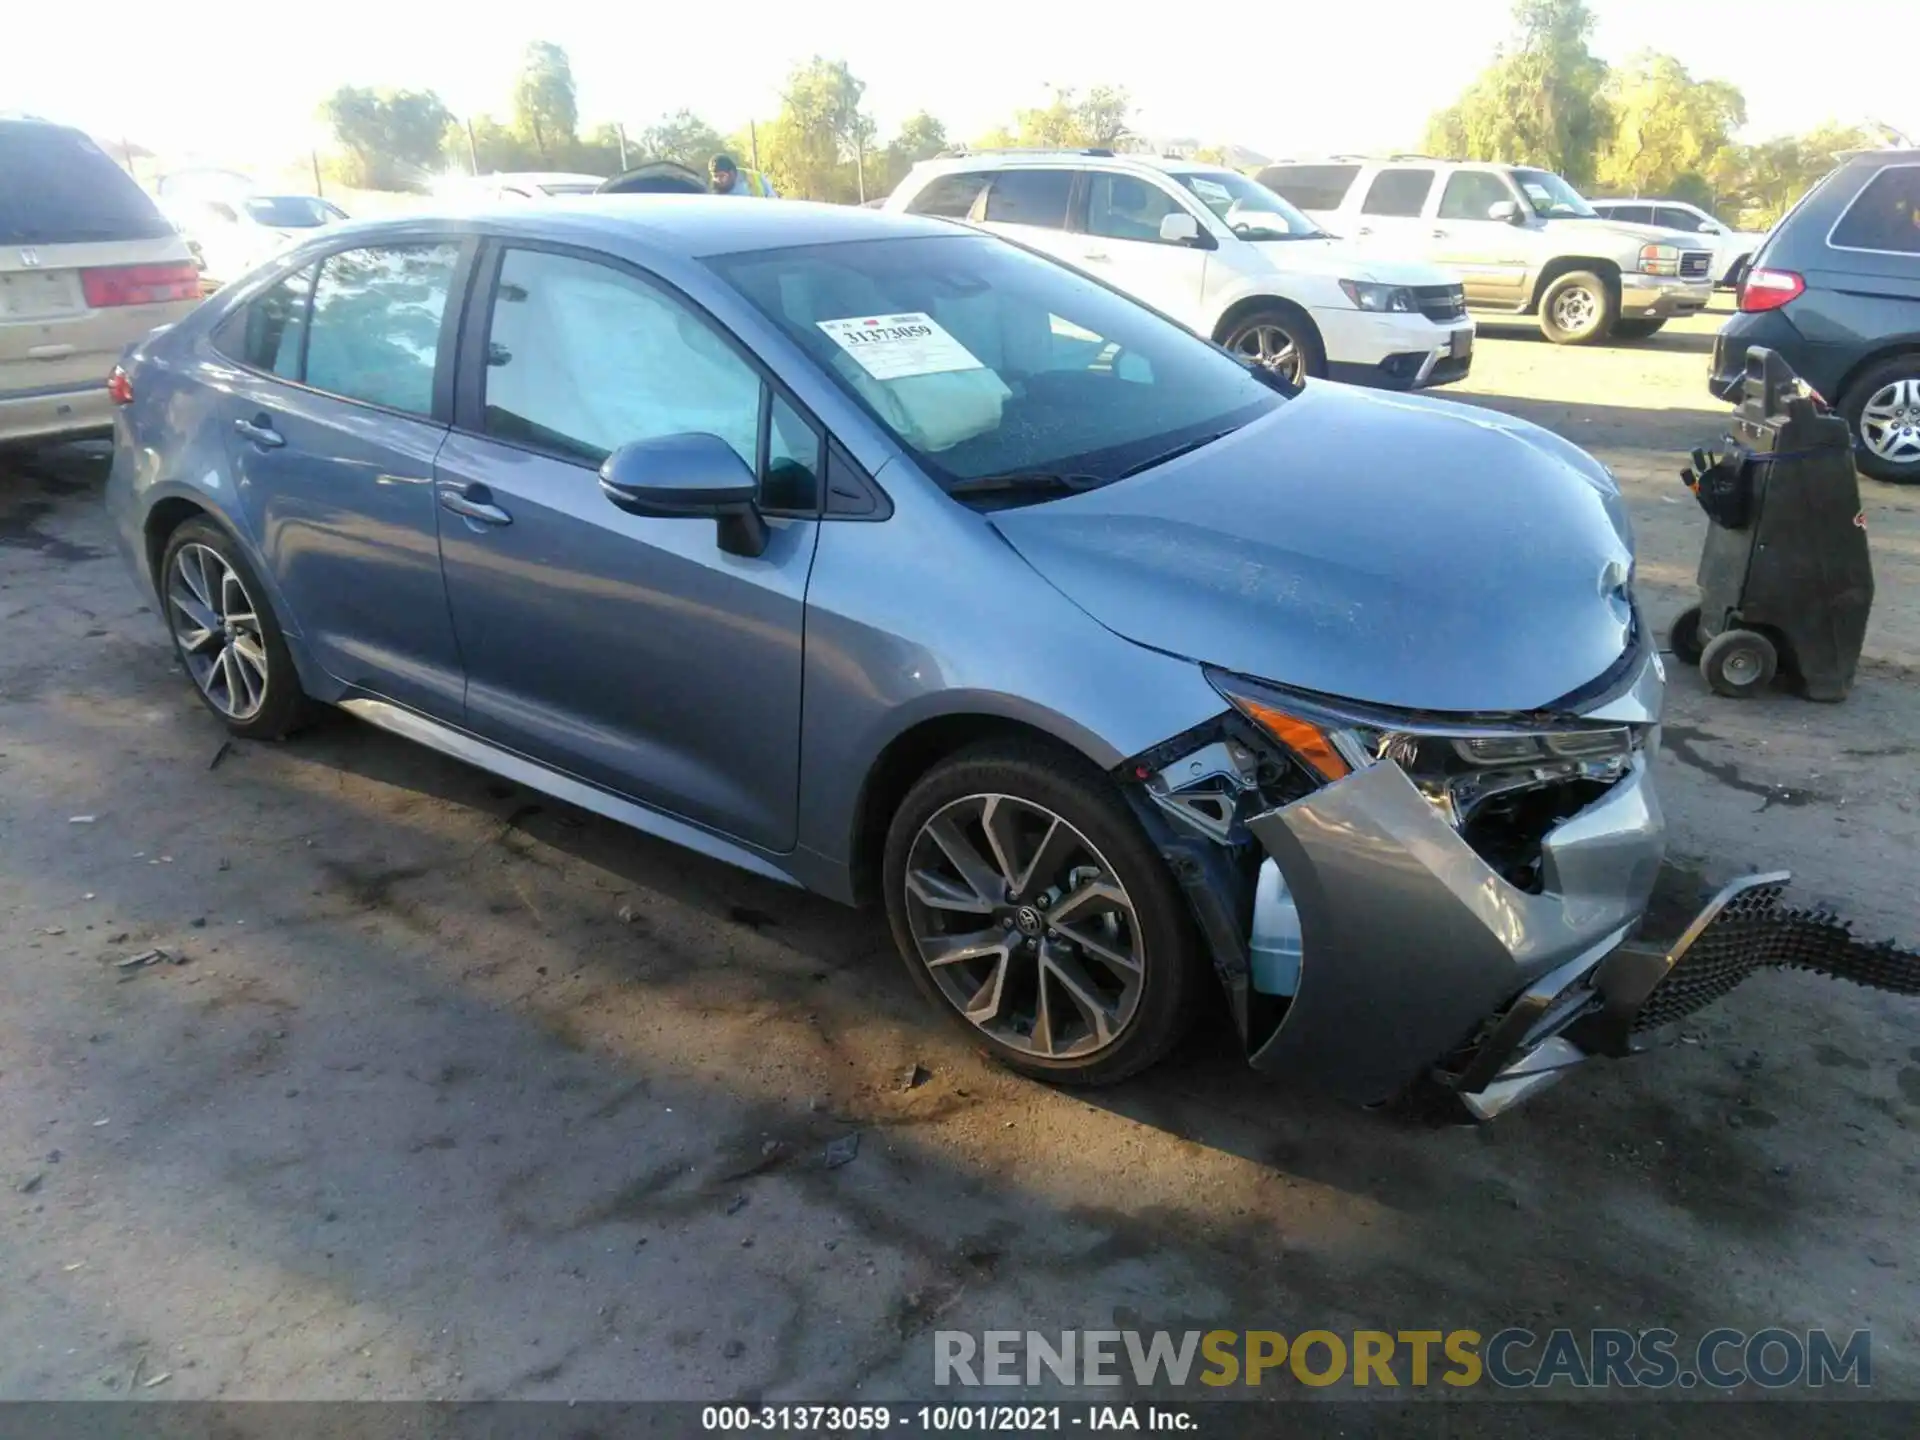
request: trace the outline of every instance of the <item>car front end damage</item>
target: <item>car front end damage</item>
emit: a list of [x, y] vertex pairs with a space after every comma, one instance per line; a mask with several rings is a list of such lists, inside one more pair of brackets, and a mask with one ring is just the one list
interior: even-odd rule
[[1469, 1117], [1488, 1120], [1592, 1056], [1631, 1054], [1640, 1036], [1714, 1001], [1758, 968], [1793, 965], [1909, 993], [1920, 990], [1920, 958], [1891, 946], [1863, 947], [1832, 916], [1780, 907], [1786, 875], [1748, 876], [1729, 885], [1670, 943], [1639, 935], [1663, 857], [1665, 826], [1650, 771], [1658, 748], [1658, 659], [1637, 655], [1612, 693], [1578, 709], [1496, 717], [1394, 713], [1296, 693], [1229, 674], [1210, 677], [1233, 707], [1215, 721], [1128, 762], [1119, 776], [1188, 896], [1254, 1067], [1372, 1105], [1418, 1089], [1447, 1093]]

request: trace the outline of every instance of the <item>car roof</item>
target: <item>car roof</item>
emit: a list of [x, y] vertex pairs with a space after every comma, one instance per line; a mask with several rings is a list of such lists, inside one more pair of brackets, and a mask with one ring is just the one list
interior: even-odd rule
[[1120, 153], [1098, 148], [1080, 149], [1036, 149], [987, 150], [940, 157], [918, 163], [914, 169], [932, 173], [954, 170], [974, 170], [998, 168], [1081, 166], [1089, 168], [1139, 168], [1160, 172], [1242, 174], [1230, 167], [1178, 157], [1140, 153]]
[[863, 208], [798, 201], [750, 200], [726, 196], [662, 194], [609, 194], [558, 197], [535, 208], [520, 204], [442, 205], [335, 227], [328, 234], [367, 239], [442, 225], [467, 229], [477, 222], [495, 233], [587, 243], [634, 239], [661, 251], [690, 257], [852, 241], [970, 233], [948, 222]]
[[607, 177], [577, 172], [493, 172], [469, 178], [480, 184], [510, 182], [540, 185], [554, 183], [585, 183], [600, 184]]

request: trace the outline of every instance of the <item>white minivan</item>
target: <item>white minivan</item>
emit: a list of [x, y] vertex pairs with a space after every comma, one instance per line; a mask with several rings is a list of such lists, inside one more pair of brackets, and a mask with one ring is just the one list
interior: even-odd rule
[[886, 201], [889, 210], [951, 218], [994, 232], [1080, 268], [1208, 337], [1295, 380], [1316, 376], [1404, 391], [1464, 378], [1471, 364], [1475, 328], [1458, 278], [1432, 264], [1376, 258], [1330, 237], [1285, 200], [1235, 170], [1183, 160], [1094, 150], [1060, 152], [1024, 150], [975, 153], [919, 163]]

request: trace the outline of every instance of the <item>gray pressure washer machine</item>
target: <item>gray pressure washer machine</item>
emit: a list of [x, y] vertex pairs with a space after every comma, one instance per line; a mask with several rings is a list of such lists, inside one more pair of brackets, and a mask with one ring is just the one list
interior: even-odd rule
[[1759, 693], [1780, 672], [1809, 700], [1845, 700], [1853, 681], [1869, 617], [1874, 587], [1850, 431], [1772, 350], [1756, 346], [1748, 350], [1742, 392], [1721, 455], [1695, 451], [1681, 477], [1711, 521], [1697, 571], [1700, 603], [1675, 618], [1668, 636], [1675, 657], [1699, 666], [1710, 687], [1720, 695], [1742, 697]]

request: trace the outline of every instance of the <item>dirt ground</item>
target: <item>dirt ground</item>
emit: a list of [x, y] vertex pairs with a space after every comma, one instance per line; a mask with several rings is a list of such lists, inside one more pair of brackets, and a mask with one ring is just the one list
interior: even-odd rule
[[[1489, 1127], [1428, 1129], [1275, 1086], [1244, 1069], [1217, 1020], [1158, 1071], [1103, 1094], [1061, 1094], [989, 1069], [917, 1000], [877, 921], [682, 853], [340, 718], [284, 747], [222, 743], [109, 545], [98, 459], [70, 453], [0, 460], [0, 1398], [927, 1398], [934, 1328], [1432, 1328], [1577, 1325], [1871, 1328], [1879, 1394], [1920, 1396], [1913, 1197], [1920, 1170], [1920, 1006], [1804, 976], [1762, 976], [1634, 1062], [1594, 1065]], [[1867, 664], [1847, 705], [1714, 699], [1693, 672], [1674, 669], [1661, 777], [1682, 889], [1776, 866], [1878, 935], [1919, 943], [1920, 495], [1867, 485], [1879, 593]], [[1471, 382], [1452, 393], [1549, 424], [1613, 465], [1633, 499], [1644, 604], [1662, 628], [1686, 597], [1704, 522], [1674, 476], [1685, 451], [1720, 428], [1702, 384], [1712, 317], [1627, 348], [1572, 351], [1486, 327]], [[154, 946], [185, 962], [122, 970], [116, 962]], [[858, 1135], [854, 1159], [829, 1168], [825, 1147]]]

